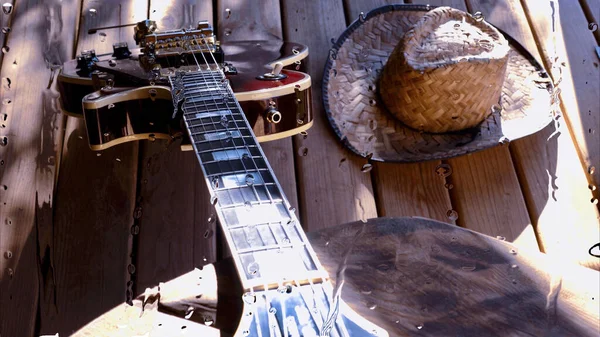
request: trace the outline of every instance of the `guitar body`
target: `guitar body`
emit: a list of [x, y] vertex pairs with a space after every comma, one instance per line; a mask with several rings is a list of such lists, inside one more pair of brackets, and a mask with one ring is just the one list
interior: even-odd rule
[[[173, 106], [169, 83], [149, 82], [140, 87], [139, 79], [122, 75], [144, 72], [138, 57], [134, 56], [124, 59], [116, 60], [110, 55], [99, 56], [93, 68], [110, 75], [115, 74], [112, 86], [108, 86], [105, 78], [94, 78], [93, 74], [82, 74], [77, 67], [77, 60], [66, 62], [58, 78], [58, 86], [61, 96], [63, 111], [71, 116], [84, 117], [87, 129], [90, 146], [93, 150], [102, 150], [120, 143], [139, 140], [171, 139], [180, 135], [184, 137], [182, 149], [191, 150], [180, 119], [171, 117]], [[308, 55], [307, 46], [279, 41], [242, 41], [221, 46], [227, 62], [237, 69], [237, 73], [226, 76], [259, 142], [287, 137], [305, 131], [312, 126], [313, 117], [310, 106], [310, 76], [302, 72], [304, 66], [302, 62]], [[262, 80], [258, 78], [271, 70], [276, 62], [284, 66], [280, 73], [286, 76], [278, 80]]]

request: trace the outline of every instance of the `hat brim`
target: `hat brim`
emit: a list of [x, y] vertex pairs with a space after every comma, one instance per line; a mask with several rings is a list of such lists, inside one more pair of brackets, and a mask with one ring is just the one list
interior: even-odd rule
[[[394, 48], [406, 32], [433, 6], [417, 5], [390, 5], [374, 9], [351, 24], [335, 42], [325, 66], [322, 89], [325, 110], [331, 125], [342, 142], [356, 154], [376, 161], [397, 162], [415, 162], [448, 158], [489, 148], [510, 140], [515, 140], [539, 131], [549, 124], [553, 117], [552, 94], [554, 90], [548, 74], [538, 62], [515, 40], [503, 32], [510, 45], [508, 64], [500, 101], [502, 110], [494, 112], [491, 108], [489, 117], [474, 128], [457, 132], [436, 134], [417, 131], [403, 124], [387, 111], [378, 95], [377, 87], [380, 74]], [[449, 99], [448, 104], [454, 103]]]

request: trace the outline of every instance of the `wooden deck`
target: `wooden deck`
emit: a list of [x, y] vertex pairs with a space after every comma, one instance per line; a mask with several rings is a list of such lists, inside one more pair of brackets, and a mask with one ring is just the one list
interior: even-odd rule
[[[343, 148], [329, 127], [321, 102], [321, 76], [331, 43], [362, 12], [397, 1], [371, 0], [331, 0], [309, 1], [279, 0], [244, 1], [226, 0], [15, 0], [12, 14], [0, 13], [0, 26], [12, 29], [0, 35], [6, 48], [0, 56], [2, 84], [0, 91], [0, 137], [7, 137], [0, 149], [0, 316], [0, 336], [69, 335], [111, 309], [159, 282], [174, 278], [226, 255], [226, 247], [221, 247], [216, 225], [208, 221], [211, 211], [201, 172], [193, 154], [161, 143], [129, 143], [98, 153], [89, 150], [82, 121], [60, 114], [54, 81], [60, 65], [83, 49], [95, 49], [99, 54], [112, 51], [112, 42], [125, 41], [134, 46], [131, 27], [87, 35], [88, 28], [136, 22], [149, 16], [163, 29], [186, 27], [201, 19], [209, 19], [217, 29], [220, 41], [276, 38], [305, 43], [310, 49], [308, 68], [313, 80], [313, 108], [317, 119], [307, 135], [266, 143], [263, 147], [291, 203], [296, 206], [305, 230], [312, 231], [356, 220], [387, 216], [421, 216], [440, 220], [547, 253], [553, 259], [600, 269], [600, 260], [589, 255], [587, 249], [600, 241], [600, 220], [598, 210], [600, 175], [600, 59], [596, 49], [600, 42], [600, 0], [414, 0], [410, 2], [452, 6], [470, 12], [482, 11], [488, 21], [510, 34], [541, 61], [559, 83], [562, 115], [558, 135], [553, 124], [532, 136], [505, 145], [453, 159], [413, 164], [374, 164], [374, 169], [365, 173], [360, 168], [367, 162]], [[453, 174], [445, 178], [436, 175], [437, 165], [450, 165]]]

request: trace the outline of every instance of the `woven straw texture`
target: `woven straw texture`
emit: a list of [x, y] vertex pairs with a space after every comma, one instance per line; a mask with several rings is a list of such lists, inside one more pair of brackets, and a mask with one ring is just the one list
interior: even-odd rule
[[491, 113], [490, 106], [498, 105], [508, 57], [508, 42], [496, 29], [482, 20], [478, 21], [461, 11], [447, 7], [439, 7], [425, 14], [403, 38], [394, 49], [384, 68], [380, 82], [380, 95], [387, 109], [401, 121], [414, 129], [435, 133], [463, 130], [474, 127], [483, 121]]
[[[539, 131], [552, 120], [551, 94], [553, 90], [546, 73], [523, 48], [507, 36], [510, 47], [505, 75], [499, 105], [482, 108], [487, 117], [477, 126], [463, 131], [442, 133], [430, 133], [416, 130], [403, 124], [386, 109], [378, 94], [378, 86], [382, 71], [390, 55], [406, 33], [422, 18], [429, 8], [415, 5], [393, 5], [375, 9], [351, 25], [340, 37], [330, 52], [323, 79], [323, 96], [325, 109], [333, 129], [347, 147], [357, 154], [378, 161], [403, 162], [414, 162], [448, 158], [495, 146], [504, 140], [514, 140]], [[466, 97], [454, 96], [440, 101], [442, 107], [457, 105]]]

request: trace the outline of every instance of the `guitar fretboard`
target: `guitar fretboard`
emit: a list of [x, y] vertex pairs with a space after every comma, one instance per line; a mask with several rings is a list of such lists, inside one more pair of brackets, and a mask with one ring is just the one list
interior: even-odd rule
[[181, 107], [192, 145], [205, 175], [211, 198], [223, 231], [236, 263], [244, 288], [249, 289], [260, 286], [272, 287], [287, 282], [319, 282], [328, 276], [319, 263], [299, 223], [255, 137], [249, 124], [235, 97], [227, 80], [220, 70], [204, 70], [195, 72], [179, 72], [171, 78], [174, 104], [183, 101]]

